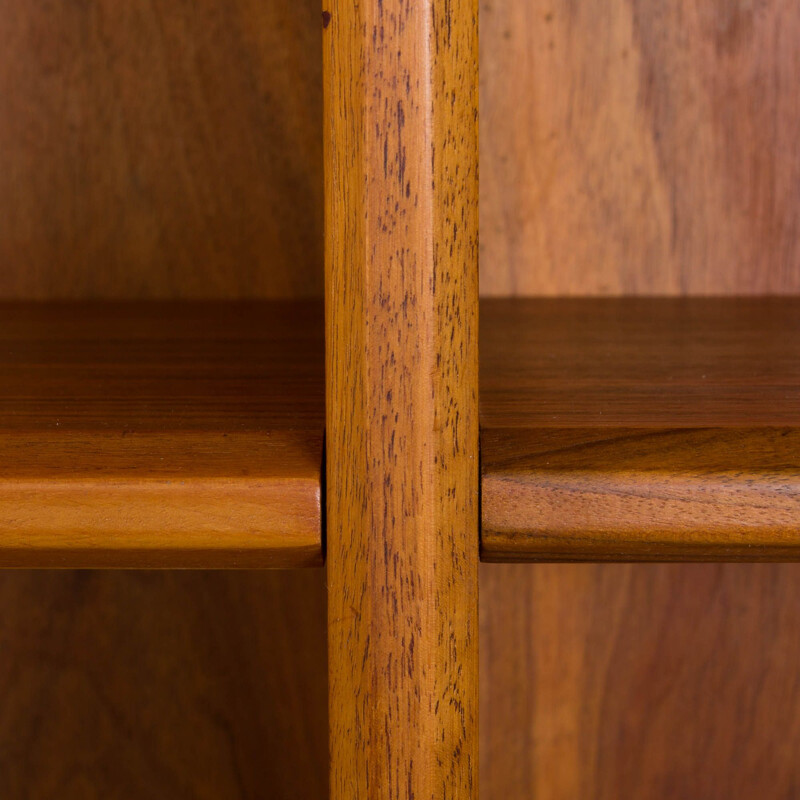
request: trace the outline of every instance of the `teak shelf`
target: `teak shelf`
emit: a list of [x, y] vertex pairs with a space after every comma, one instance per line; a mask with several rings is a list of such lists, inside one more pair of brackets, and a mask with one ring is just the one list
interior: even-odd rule
[[800, 6], [780, 0], [696, 3], [432, 0], [197, 1], [88, 0], [66, 4], [17, 3], [0, 14], [0, 572], [0, 798], [329, 797], [335, 800], [629, 800], [790, 798], [799, 787], [800, 573], [795, 565], [726, 562], [800, 562]]
[[[314, 302], [194, 302], [7, 303], [0, 308], [3, 351], [0, 564], [5, 567], [298, 567], [322, 564], [321, 489], [323, 413], [322, 306]], [[797, 558], [800, 537], [800, 302], [793, 299], [660, 299], [484, 300], [481, 313], [482, 560], [491, 561], [564, 560], [769, 560]]]
[[798, 559], [800, 549], [800, 299], [661, 299], [624, 299], [484, 300], [481, 343], [482, 558], [491, 561], [559, 560], [670, 561]]
[[0, 567], [147, 567], [208, 568], [312, 566], [322, 564], [320, 484], [324, 419], [322, 309], [319, 302], [204, 302], [0, 303]]

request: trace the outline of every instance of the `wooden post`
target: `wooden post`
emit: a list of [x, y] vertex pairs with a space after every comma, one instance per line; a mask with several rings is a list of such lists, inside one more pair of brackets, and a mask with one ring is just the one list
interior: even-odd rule
[[331, 797], [337, 800], [368, 798], [463, 800], [477, 795], [477, 568], [478, 564], [477, 237], [477, 1], [471, 0], [331, 0], [323, 9], [326, 137], [327, 521], [331, 767]]

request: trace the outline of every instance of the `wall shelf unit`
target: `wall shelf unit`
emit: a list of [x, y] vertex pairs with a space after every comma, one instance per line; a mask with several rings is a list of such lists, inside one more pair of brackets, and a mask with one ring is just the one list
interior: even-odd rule
[[797, 800], [800, 784], [800, 562], [800, 506], [800, 4], [791, 0], [323, 0], [88, 0], [59, 2], [0, 0], [0, 727], [0, 800], [331, 798], [345, 800]]

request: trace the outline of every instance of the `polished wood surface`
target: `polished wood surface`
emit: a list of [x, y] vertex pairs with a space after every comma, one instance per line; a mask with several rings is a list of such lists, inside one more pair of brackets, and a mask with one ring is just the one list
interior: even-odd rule
[[[481, 291], [489, 295], [790, 294], [800, 293], [797, 141], [800, 121], [797, 86], [799, 6], [785, 0], [758, 3], [627, 0], [593, 3], [506, 0], [481, 4]], [[798, 702], [798, 565], [485, 565], [481, 569], [481, 797], [485, 800], [627, 800], [794, 798], [800, 785], [800, 732], [794, 712]], [[754, 389], [725, 412], [745, 426], [748, 413], [776, 418]], [[782, 336], [777, 333], [754, 368], [754, 378], [781, 360]], [[569, 413], [585, 388], [577, 384], [541, 415]], [[644, 405], [686, 418], [698, 412], [650, 394]], [[599, 424], [584, 403], [574, 427]], [[636, 396], [622, 407], [623, 416], [642, 406]], [[714, 366], [717, 376], [726, 370], [728, 351]], [[591, 364], [584, 363], [588, 382], [596, 379]], [[502, 415], [514, 413], [510, 397]]]
[[800, 299], [694, 299], [484, 300], [482, 312], [481, 414], [482, 428], [482, 557], [486, 560], [767, 560], [800, 558]]
[[796, 188], [800, 179], [800, 102], [796, 85], [800, 66], [800, 6], [792, 0], [762, 2], [615, 0], [593, 3], [558, 0], [507, 0], [481, 3], [481, 200], [482, 292], [493, 295], [752, 294], [800, 292], [800, 208]]
[[482, 434], [482, 559], [488, 561], [800, 561], [800, 428], [623, 429], [505, 430]]
[[486, 299], [481, 303], [481, 421], [484, 429], [513, 428], [713, 427], [796, 426], [800, 423], [800, 298], [645, 298], [549, 299]]
[[800, 717], [796, 712], [800, 698], [800, 569], [795, 565], [482, 565], [481, 569], [481, 800], [620, 800], [624, 798], [730, 800], [796, 797], [800, 778]]
[[234, 567], [307, 566], [321, 563], [320, 482], [324, 417], [323, 387], [322, 304], [315, 302], [268, 301], [245, 303], [4, 303], [0, 312], [0, 567]]
[[0, 1], [0, 298], [150, 298], [295, 297], [322, 294], [322, 113], [319, 5], [315, 0], [134, 0], [120, 4], [112, 0], [74, 3]]
[[[322, 292], [322, 97], [320, 8], [316, 0], [225, 0], [133, 0], [127, 3], [0, 2], [0, 298], [228, 298], [321, 296]], [[258, 572], [1, 571], [0, 581], [0, 794], [4, 800], [114, 798], [323, 798], [327, 796], [327, 684], [324, 571], [304, 570]], [[259, 444], [256, 394], [269, 384], [252, 371], [234, 388], [232, 370], [243, 365], [231, 342], [217, 347], [216, 376], [198, 371], [175, 387], [187, 416], [177, 440], [213, 443], [215, 454], [223, 450], [218, 417], [196, 402], [223, 373], [232, 392], [219, 399], [217, 411], [230, 415], [236, 460], [264, 461], [257, 451], [245, 454], [244, 440]], [[157, 404], [143, 408], [148, 385], [135, 387], [142, 402], [130, 403], [121, 392], [104, 405], [119, 427], [135, 413], [177, 420], [173, 407]], [[312, 451], [301, 449], [288, 423], [269, 438], [287, 437], [287, 461], [311, 465]], [[63, 425], [88, 397], [80, 394], [48, 403]], [[197, 326], [191, 359], [222, 333], [217, 324]], [[188, 377], [191, 368], [178, 354], [188, 343], [164, 342], [171, 354], [166, 366]], [[148, 433], [139, 430], [122, 450], [128, 458], [138, 442], [150, 469]], [[151, 364], [156, 344], [141, 343], [128, 365]], [[0, 397], [6, 386], [8, 349], [3, 342]], [[167, 370], [149, 375], [151, 385], [164, 387]], [[84, 369], [95, 402], [103, 390]], [[0, 429], [16, 424], [3, 405]], [[73, 429], [67, 434], [77, 444], [83, 434]], [[312, 454], [319, 473], [320, 447]], [[39, 431], [45, 417], [29, 421]]]
[[478, 789], [477, 668], [478, 468], [477, 367], [477, 3], [472, 0], [427, 0], [412, 4], [396, 0], [332, 0], [323, 13], [326, 143], [327, 451], [327, 550], [330, 672], [331, 796], [335, 800], [399, 798], [476, 798]]
[[299, 570], [250, 572], [0, 571], [0, 771], [0, 796], [8, 800], [57, 797], [61, 800], [171, 798], [214, 800], [221, 798], [327, 798], [327, 738], [324, 570]]

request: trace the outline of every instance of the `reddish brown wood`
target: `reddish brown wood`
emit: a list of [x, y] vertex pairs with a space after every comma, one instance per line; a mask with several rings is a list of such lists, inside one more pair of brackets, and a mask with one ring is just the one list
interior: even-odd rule
[[[258, 0], [146, 0], [57, 4], [0, 0], [0, 296], [10, 298], [302, 297], [322, 293], [322, 89], [320, 12], [317, 0]], [[252, 573], [0, 571], [0, 796], [7, 798], [218, 798], [327, 796], [327, 730], [324, 572], [308, 569]], [[98, 375], [115, 364], [81, 365], [89, 391], [54, 400], [51, 383], [40, 380], [35, 427], [68, 409], [78, 421], [83, 403], [100, 404], [119, 429], [135, 414], [177, 425], [172, 405], [144, 402], [151, 388], [164, 388], [169, 370], [193, 377], [173, 384], [185, 413], [179, 446], [206, 441], [223, 465], [219, 414], [229, 415], [239, 443], [232, 448], [237, 464], [259, 458], [254, 420], [273, 413], [257, 400], [275, 397], [271, 383], [244, 366], [235, 343], [224, 338], [239, 323], [229, 318], [196, 326], [196, 342], [142, 342], [134, 353], [122, 342], [108, 343], [105, 353], [124, 349], [107, 402]], [[321, 440], [300, 430], [282, 429], [281, 460], [319, 473]], [[149, 364], [160, 348], [168, 368], [150, 373], [131, 396], [121, 368]], [[301, 364], [281, 361], [272, 367], [289, 373], [294, 418], [303, 413]], [[137, 441], [147, 468], [154, 469], [148, 434], [140, 430], [120, 446], [129, 458]], [[219, 341], [212, 376], [196, 357], [211, 340]], [[37, 466], [18, 449], [2, 457], [2, 469]], [[50, 374], [68, 375], [83, 344], [47, 369]], [[7, 389], [9, 346], [0, 344], [0, 398]], [[66, 319], [55, 315], [44, 339], [70, 335]], [[223, 371], [231, 392], [201, 404]], [[266, 350], [254, 354], [264, 329], [240, 349], [258, 365]], [[0, 431], [18, 422], [8, 414], [15, 401], [0, 410]], [[157, 337], [173, 331], [165, 318], [150, 321]], [[303, 327], [314, 334], [321, 354], [320, 318]], [[53, 435], [79, 443], [82, 432]], [[121, 518], [115, 505], [106, 516], [116, 523]], [[104, 335], [120, 320], [111, 312]], [[189, 348], [194, 368], [178, 353]], [[321, 355], [313, 379], [322, 382]]]
[[0, 566], [67, 567], [230, 567], [305, 566], [321, 563], [320, 483], [323, 423], [322, 306], [317, 303], [228, 303], [4, 304], [0, 315]]
[[486, 429], [513, 428], [713, 427], [796, 426], [800, 421], [800, 300], [793, 298], [733, 298], [711, 299], [610, 298], [606, 299], [541, 299], [483, 300], [481, 307], [481, 422]]
[[800, 428], [714, 428], [670, 430], [660, 429], [499, 430], [483, 434], [484, 454], [482, 559], [489, 561], [565, 560], [570, 561], [755, 561], [800, 560]]
[[327, 798], [327, 717], [324, 571], [318, 569], [247, 572], [149, 571], [0, 571], [0, 731], [0, 796], [10, 799], [111, 797], [126, 800], [165, 798], [320, 798]]
[[800, 208], [796, 188], [800, 179], [800, 100], [798, 96], [800, 6], [792, 0], [769, 0], [765, 2], [616, 0], [592, 3], [563, 0], [506, 0], [481, 3], [481, 194], [482, 292], [493, 295], [766, 294], [800, 292]]
[[482, 332], [482, 557], [486, 560], [767, 560], [800, 558], [800, 301], [794, 300], [623, 300], [485, 301]]
[[800, 565], [594, 565], [490, 564], [481, 566], [481, 800], [519, 800], [530, 798], [574, 798], [578, 800], [618, 800], [622, 798], [747, 800], [757, 797], [793, 799], [800, 784], [800, 717], [796, 712], [800, 699]]
[[[481, 286], [486, 295], [797, 294], [800, 289], [797, 185], [800, 120], [797, 85], [800, 7], [789, 0], [763, 2], [614, 0], [600, 3], [532, 0], [481, 3]], [[793, 710], [800, 701], [798, 635], [800, 568], [796, 565], [488, 565], [481, 570], [481, 797], [485, 800], [557, 799], [598, 800], [646, 797], [650, 800], [793, 798], [800, 787], [800, 733]], [[680, 409], [662, 384], [659, 394], [631, 395], [601, 404], [605, 412], [627, 416], [642, 408], [657, 428], [665, 411], [679, 427], [697, 416], [703, 387], [680, 386], [693, 400]], [[576, 410], [571, 427], [598, 426], [597, 414], [581, 401], [586, 386], [560, 380], [564, 394], [544, 385], [536, 403], [518, 410], [546, 419]], [[771, 397], [798, 373], [797, 363], [784, 360], [784, 333], [776, 329], [760, 347], [765, 356], [752, 364]], [[734, 404], [715, 411], [734, 424], [762, 426], [777, 418], [753, 382]], [[729, 355], [747, 344], [747, 326], [733, 327], [730, 348], [715, 364], [715, 374], [724, 375]], [[582, 360], [588, 384], [596, 380], [595, 363]], [[515, 415], [514, 397], [502, 402], [502, 417]], [[600, 346], [594, 348], [597, 371], [606, 369]], [[769, 376], [762, 371], [782, 363], [790, 369]], [[659, 368], [657, 352], [648, 365]]]
[[225, 0], [132, 0], [121, 5], [113, 0], [74, 3], [0, 1], [0, 298], [152, 298], [293, 297], [322, 295], [322, 94], [320, 10], [317, 0]]

